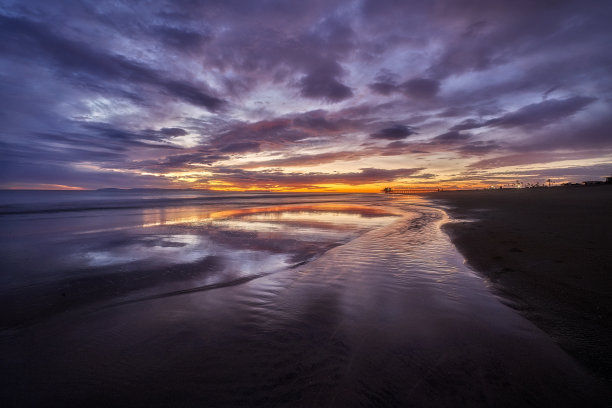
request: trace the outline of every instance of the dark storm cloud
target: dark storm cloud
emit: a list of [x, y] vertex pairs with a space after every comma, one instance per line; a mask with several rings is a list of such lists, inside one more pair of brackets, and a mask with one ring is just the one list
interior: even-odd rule
[[379, 139], [394, 140], [399, 140], [407, 138], [409, 136], [416, 134], [416, 132], [413, 127], [397, 124], [390, 127], [382, 129], [379, 131], [370, 135], [371, 138]]

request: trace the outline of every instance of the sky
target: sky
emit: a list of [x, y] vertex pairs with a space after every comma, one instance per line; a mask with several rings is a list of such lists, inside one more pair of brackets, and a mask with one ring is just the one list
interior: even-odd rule
[[316, 191], [377, 191], [388, 186], [464, 188], [534, 183], [600, 180], [612, 173], [612, 2], [597, 0], [462, 0], [258, 1], [214, 0], [122, 1], [0, 0], [0, 189], [193, 188], [223, 190]]

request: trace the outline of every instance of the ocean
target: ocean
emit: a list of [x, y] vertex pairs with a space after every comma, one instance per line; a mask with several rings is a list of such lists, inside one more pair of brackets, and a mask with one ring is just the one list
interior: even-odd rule
[[589, 376], [546, 335], [521, 316], [491, 290], [489, 283], [469, 268], [439, 226], [450, 221], [444, 209], [431, 200], [411, 195], [292, 193], [228, 193], [187, 190], [106, 190], [98, 191], [0, 191], [0, 311], [1, 395], [9, 406], [499, 406], [568, 404], [588, 401], [592, 387]]

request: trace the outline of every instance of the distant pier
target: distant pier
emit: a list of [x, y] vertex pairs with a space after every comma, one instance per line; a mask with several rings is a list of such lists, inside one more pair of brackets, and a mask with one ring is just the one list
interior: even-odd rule
[[411, 188], [407, 188], [403, 187], [399, 188], [394, 188], [388, 187], [382, 190], [385, 194], [417, 194], [443, 191], [443, 188], [431, 187], [425, 188], [421, 187]]

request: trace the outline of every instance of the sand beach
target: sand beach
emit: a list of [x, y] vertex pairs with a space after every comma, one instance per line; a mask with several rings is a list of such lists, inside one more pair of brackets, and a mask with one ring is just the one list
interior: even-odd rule
[[427, 195], [436, 202], [443, 205], [454, 221], [443, 226], [470, 266], [485, 276], [501, 298], [546, 332], [565, 350], [598, 375], [610, 381], [612, 377], [612, 252], [609, 247], [612, 242], [612, 185], [585, 187], [560, 187], [532, 189], [440, 192]]
[[[548, 255], [537, 237], [552, 231], [561, 245], [564, 231], [528, 228], [530, 216], [538, 220], [547, 214], [529, 215], [528, 209], [555, 200], [531, 198], [535, 191], [439, 194], [433, 200], [413, 195], [359, 194], [331, 195], [305, 194], [214, 194], [189, 191], [181, 193], [96, 192], [68, 193], [4, 193], [0, 232], [1, 246], [0, 325], [0, 398], [7, 407], [72, 406], [189, 407], [212, 406], [304, 407], [323, 406], [429, 406], [433, 407], [608, 406], [609, 386], [593, 372], [605, 373], [605, 365], [595, 366], [582, 357], [606, 352], [605, 257], [582, 268], [604, 275], [597, 281], [585, 278], [566, 289], [572, 274], [558, 282], [544, 275], [539, 282], [550, 290], [530, 289], [529, 268], [520, 269], [522, 259], [499, 267], [523, 271], [513, 280], [502, 279], [511, 272], [483, 275], [465, 243], [476, 245], [476, 253], [500, 262], [541, 247], [528, 262], [570, 261], [569, 249]], [[604, 200], [591, 200], [600, 207], [584, 211], [588, 224], [602, 227], [600, 241], [585, 242], [593, 238], [578, 225], [573, 227], [574, 253], [585, 256], [576, 242], [605, 246], [605, 224], [593, 222]], [[512, 217], [517, 209], [524, 208], [521, 227], [484, 217], [495, 212], [498, 199]], [[480, 245], [460, 236], [478, 230], [478, 222], [455, 222], [477, 218], [498, 242], [485, 233]], [[562, 334], [556, 334], [534, 316], [542, 319]], [[443, 231], [451, 232], [462, 254]], [[464, 264], [464, 255], [470, 260], [475, 270]], [[600, 315], [587, 307], [603, 309]], [[554, 198], [553, 190], [541, 194]]]

